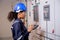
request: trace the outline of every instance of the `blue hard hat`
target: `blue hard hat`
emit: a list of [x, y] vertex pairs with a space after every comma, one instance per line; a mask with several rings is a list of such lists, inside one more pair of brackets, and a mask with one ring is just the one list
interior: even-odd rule
[[13, 10], [15, 10], [13, 11], [17, 13], [21, 11], [26, 11], [27, 9], [27, 7], [22, 3], [18, 3], [14, 6]]

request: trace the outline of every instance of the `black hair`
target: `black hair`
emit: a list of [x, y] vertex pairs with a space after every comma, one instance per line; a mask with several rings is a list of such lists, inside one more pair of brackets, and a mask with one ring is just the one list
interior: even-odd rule
[[24, 10], [22, 11], [20, 11], [20, 13], [25, 12], [27, 11]]
[[7, 17], [10, 22], [14, 19], [17, 19], [17, 15], [18, 13], [11, 11], [9, 12]]

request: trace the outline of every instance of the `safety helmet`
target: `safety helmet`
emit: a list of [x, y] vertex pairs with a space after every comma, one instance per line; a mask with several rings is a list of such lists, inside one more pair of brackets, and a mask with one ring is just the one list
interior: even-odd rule
[[15, 10], [13, 11], [17, 13], [21, 11], [26, 11], [27, 9], [27, 7], [22, 3], [18, 3], [14, 6], [13, 10]]

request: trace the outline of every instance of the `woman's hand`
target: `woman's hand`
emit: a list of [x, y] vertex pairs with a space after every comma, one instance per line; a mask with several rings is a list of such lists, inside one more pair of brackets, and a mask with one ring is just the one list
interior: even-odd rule
[[34, 29], [34, 25], [29, 25], [28, 30], [28, 32], [30, 32]]

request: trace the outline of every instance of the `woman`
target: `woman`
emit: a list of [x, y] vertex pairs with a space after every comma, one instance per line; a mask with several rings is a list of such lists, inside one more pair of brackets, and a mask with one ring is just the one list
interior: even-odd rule
[[13, 38], [15, 40], [28, 40], [29, 33], [33, 30], [33, 26], [32, 25], [28, 27], [28, 29], [25, 28], [24, 24], [21, 19], [24, 19], [26, 10], [27, 9], [25, 5], [22, 3], [18, 3], [14, 6], [13, 11], [9, 12], [8, 16], [8, 20], [11, 22], [13, 19], [14, 21], [12, 25], [12, 29], [11, 27]]

